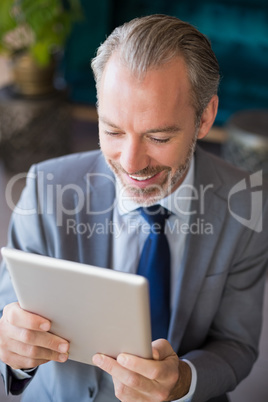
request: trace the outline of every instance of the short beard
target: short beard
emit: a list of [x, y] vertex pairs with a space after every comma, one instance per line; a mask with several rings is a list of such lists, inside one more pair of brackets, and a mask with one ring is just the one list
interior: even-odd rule
[[194, 137], [189, 147], [187, 156], [186, 157], [184, 164], [181, 164], [171, 179], [171, 188], [172, 190], [183, 177], [187, 172], [188, 170], [195, 151], [197, 139], [198, 132], [197, 129]]
[[154, 185], [150, 185], [143, 189], [133, 185], [128, 185], [126, 186], [121, 178], [120, 174], [129, 174], [121, 166], [121, 165], [106, 159], [107, 164], [121, 184], [122, 186], [122, 191], [127, 191], [128, 198], [130, 198], [136, 203], [141, 206], [147, 207], [154, 204], [171, 194], [177, 186], [179, 182], [186, 174], [189, 168], [195, 150], [197, 138], [197, 131], [189, 147], [188, 153], [183, 164], [181, 164], [173, 175], [172, 175], [170, 167], [164, 166], [148, 167], [131, 174], [138, 176], [152, 176], [165, 170], [166, 174], [161, 184]]

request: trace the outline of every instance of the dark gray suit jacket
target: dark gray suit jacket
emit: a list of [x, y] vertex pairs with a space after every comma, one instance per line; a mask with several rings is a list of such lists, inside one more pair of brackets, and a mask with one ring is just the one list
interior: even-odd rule
[[[246, 174], [197, 148], [195, 168], [195, 187], [191, 204], [191, 213], [184, 255], [179, 280], [176, 286], [176, 302], [172, 314], [168, 339], [179, 356], [189, 359], [196, 367], [198, 376], [197, 387], [193, 401], [204, 402], [230, 391], [248, 374], [257, 356], [258, 342], [260, 333], [265, 270], [267, 266], [267, 232], [266, 227], [261, 231], [260, 222], [267, 222], [268, 210], [266, 189], [254, 187], [256, 182]], [[9, 246], [32, 252], [109, 268], [111, 252], [111, 234], [98, 232], [89, 238], [78, 229], [84, 224], [107, 225], [112, 219], [112, 212], [115, 199], [114, 176], [107, 167], [99, 150], [88, 153], [76, 154], [38, 164], [31, 169], [26, 187], [11, 222], [9, 238]], [[24, 391], [24, 401], [35, 401], [37, 396], [41, 402], [52, 401], [62, 402], [94, 400], [100, 384], [100, 371], [92, 366], [69, 361], [64, 364], [51, 362], [39, 367], [33, 379]], [[3, 266], [0, 281], [0, 311], [7, 303], [17, 300], [6, 271]], [[16, 382], [10, 379], [6, 366], [1, 364], [7, 390], [16, 386]], [[262, 208], [262, 194], [265, 202]]]

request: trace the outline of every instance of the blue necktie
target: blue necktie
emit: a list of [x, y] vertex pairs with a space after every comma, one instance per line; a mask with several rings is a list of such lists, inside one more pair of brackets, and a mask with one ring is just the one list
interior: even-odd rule
[[145, 242], [142, 252], [138, 267], [137, 274], [141, 275], [147, 278], [149, 282], [151, 315], [152, 335], [152, 340], [162, 338], [166, 339], [167, 337], [170, 317], [170, 252], [168, 242], [164, 232], [166, 218], [167, 220], [171, 213], [159, 205], [149, 207], [140, 209], [142, 215], [150, 225], [151, 232]]

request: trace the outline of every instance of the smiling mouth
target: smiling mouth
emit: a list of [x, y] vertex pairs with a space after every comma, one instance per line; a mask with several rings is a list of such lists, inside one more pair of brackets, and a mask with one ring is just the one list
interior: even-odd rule
[[159, 173], [155, 173], [155, 174], [148, 176], [140, 176], [130, 175], [131, 174], [127, 175], [132, 179], [139, 181], [145, 181], [150, 179], [157, 175]]

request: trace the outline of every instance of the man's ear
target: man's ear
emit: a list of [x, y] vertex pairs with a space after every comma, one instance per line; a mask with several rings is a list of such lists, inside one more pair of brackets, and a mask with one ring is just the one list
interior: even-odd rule
[[211, 99], [206, 108], [202, 114], [200, 121], [198, 136], [198, 139], [204, 138], [208, 133], [214, 122], [217, 114], [218, 108], [218, 96], [214, 95]]

